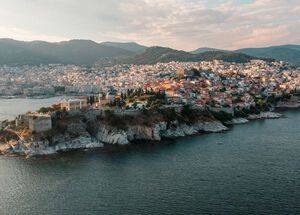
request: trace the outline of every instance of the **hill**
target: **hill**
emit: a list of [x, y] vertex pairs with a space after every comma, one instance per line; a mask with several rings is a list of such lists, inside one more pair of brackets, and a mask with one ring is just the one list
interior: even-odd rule
[[259, 59], [256, 57], [252, 57], [245, 54], [237, 53], [216, 51], [212, 52], [207, 52], [199, 54], [195, 54], [183, 51], [180, 51], [169, 48], [161, 47], [150, 47], [143, 52], [128, 57], [124, 57], [104, 59], [100, 59], [96, 64], [101, 67], [108, 66], [112, 66], [118, 64], [135, 64], [139, 65], [148, 64], [154, 64], [159, 62], [164, 63], [173, 61], [184, 62], [208, 61], [215, 60], [223, 60], [228, 62], [232, 62], [243, 63], [248, 62], [253, 59]]
[[145, 51], [147, 47], [136, 43], [134, 42], [125, 43], [115, 42], [104, 42], [100, 44], [102, 44], [102, 45], [118, 48], [120, 48], [128, 51], [137, 53]]
[[0, 39], [0, 65], [11, 65], [15, 66], [24, 65], [34, 65], [56, 63], [68, 64], [83, 65], [92, 65], [101, 58], [113, 57], [128, 56], [134, 54], [134, 52], [115, 47], [113, 47], [101, 44], [88, 40], [74, 40], [63, 42], [56, 43], [52, 43], [40, 41], [26, 42], [9, 39]]
[[267, 58], [272, 58], [287, 61], [296, 64], [300, 64], [299, 57], [300, 50], [299, 46], [287, 45], [286, 46], [260, 49], [243, 49], [236, 51], [221, 51], [216, 49], [204, 48], [198, 49], [198, 53], [192, 53], [158, 46], [149, 48], [135, 43], [123, 43], [109, 42], [99, 43], [89, 40], [73, 40], [55, 43], [40, 41], [27, 42], [8, 39], [0, 39], [0, 65], [18, 66], [23, 65], [31, 65], [50, 64], [52, 63], [82, 65], [93, 66], [95, 63], [101, 66], [109, 66], [117, 64], [154, 64], [160, 62], [164, 63], [172, 61], [177, 61], [181, 62], [188, 61], [195, 61], [222, 60], [232, 62], [247, 62], [252, 59]]
[[275, 46], [263, 48], [248, 48], [237, 50], [237, 52], [244, 53], [253, 56], [271, 58], [278, 60], [285, 61], [297, 66], [300, 66], [300, 45], [284, 45], [280, 46]]
[[213, 48], [209, 48], [205, 47], [206, 48], [200, 48], [196, 50], [191, 52], [192, 53], [196, 54], [203, 53], [210, 51], [219, 51], [237, 53], [241, 53], [255, 57], [270, 58], [277, 60], [289, 62], [291, 64], [298, 66], [300, 66], [300, 45], [283, 45], [279, 46], [275, 46], [260, 48], [246, 48], [240, 49], [233, 51], [225, 50], [221, 50]]
[[191, 53], [196, 54], [197, 54], [213, 51], [221, 51], [226, 52], [226, 50], [216, 49], [217, 48], [201, 47], [203, 48], [199, 48], [191, 52]]

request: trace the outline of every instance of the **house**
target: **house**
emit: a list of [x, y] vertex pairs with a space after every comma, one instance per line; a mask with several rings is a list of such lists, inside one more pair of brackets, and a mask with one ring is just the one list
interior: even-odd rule
[[61, 103], [61, 109], [66, 109], [68, 111], [75, 110], [79, 110], [86, 109], [88, 107], [87, 100], [86, 98], [79, 98], [77, 99], [69, 99], [62, 102]]

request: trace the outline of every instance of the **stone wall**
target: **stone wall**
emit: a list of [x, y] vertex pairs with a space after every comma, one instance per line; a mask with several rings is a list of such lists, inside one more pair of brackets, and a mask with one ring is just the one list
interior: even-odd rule
[[43, 132], [48, 131], [52, 129], [52, 120], [50, 116], [40, 116], [36, 117], [34, 116], [29, 118], [29, 129], [32, 131], [39, 132]]

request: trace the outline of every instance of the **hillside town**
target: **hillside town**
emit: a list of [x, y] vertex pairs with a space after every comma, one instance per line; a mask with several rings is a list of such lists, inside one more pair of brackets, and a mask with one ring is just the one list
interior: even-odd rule
[[300, 91], [300, 69], [294, 68], [283, 62], [267, 62], [259, 60], [253, 60], [249, 63], [239, 64], [220, 61], [215, 60], [210, 62], [180, 62], [160, 63], [153, 65], [120, 65], [112, 67], [102, 68], [57, 65], [10, 67], [5, 66], [0, 68], [0, 96], [5, 97], [49, 97], [57, 95], [79, 96], [87, 98], [93, 96], [93, 103], [97, 102], [96, 106], [100, 108], [108, 104], [114, 103], [116, 99], [121, 101], [116, 106], [128, 109], [134, 103], [139, 106], [146, 106], [145, 102], [138, 100], [137, 96], [128, 100], [124, 99], [124, 95], [138, 91], [138, 96], [149, 94], [150, 91], [155, 92], [164, 92], [169, 105], [191, 104], [200, 107], [208, 106], [222, 108], [249, 108], [255, 105], [259, 98], [279, 98], [290, 95], [291, 93]]
[[200, 132], [220, 132], [228, 129], [228, 125], [247, 122], [254, 119], [279, 118], [282, 114], [271, 112], [277, 107], [300, 107], [300, 70], [283, 62], [268, 62], [260, 60], [253, 60], [248, 63], [230, 63], [216, 60], [208, 62], [180, 62], [160, 63], [153, 65], [121, 65], [102, 69], [98, 68], [87, 68], [75, 66], [51, 65], [35, 67], [26, 66], [17, 68], [5, 67], [0, 68], [0, 80], [1, 96], [8, 98], [12, 96], [43, 97], [62, 95], [66, 98], [49, 107], [41, 107], [38, 111], [24, 113], [18, 116], [12, 121], [4, 121], [0, 123], [0, 142], [5, 143], [1, 145], [0, 152], [6, 154], [25, 154], [29, 156], [55, 153], [59, 151], [72, 150], [80, 148], [97, 147], [107, 144], [113, 144], [122, 145], [141, 140], [160, 141], [164, 138], [173, 138], [196, 134]]

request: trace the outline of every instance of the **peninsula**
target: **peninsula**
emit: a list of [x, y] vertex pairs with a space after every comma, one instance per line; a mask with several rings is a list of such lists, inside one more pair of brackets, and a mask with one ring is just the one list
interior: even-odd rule
[[[79, 67], [68, 67], [67, 71], [56, 69], [61, 66], [50, 67], [52, 71], [47, 79], [53, 85], [58, 81], [65, 84], [55, 88], [67, 96], [67, 90], [78, 95], [73, 98], [64, 100], [49, 107], [44, 107], [36, 112], [31, 112], [20, 115], [13, 121], [5, 121], [0, 124], [0, 153], [8, 155], [14, 154], [27, 156], [48, 155], [63, 151], [100, 147], [112, 144], [117, 145], [122, 145], [147, 141], [160, 141], [164, 139], [182, 137], [207, 132], [221, 132], [227, 130], [231, 124], [245, 123], [249, 120], [271, 118], [279, 118], [281, 114], [273, 112], [275, 108], [292, 107], [299, 107], [300, 77], [299, 69], [283, 62], [255, 60], [245, 63], [237, 63], [219, 61], [183, 62], [160, 63], [153, 65], [120, 65], [99, 70], [94, 68], [87, 72], [86, 70], [81, 71]], [[36, 67], [31, 73], [30, 70], [25, 71], [24, 78], [28, 78], [28, 74], [35, 75]], [[37, 94], [40, 88], [36, 88], [32, 93]], [[81, 91], [84, 82], [86, 91]], [[99, 82], [98, 87], [91, 85]], [[64, 86], [73, 84], [71, 88]], [[22, 76], [18, 78], [22, 80]]]

